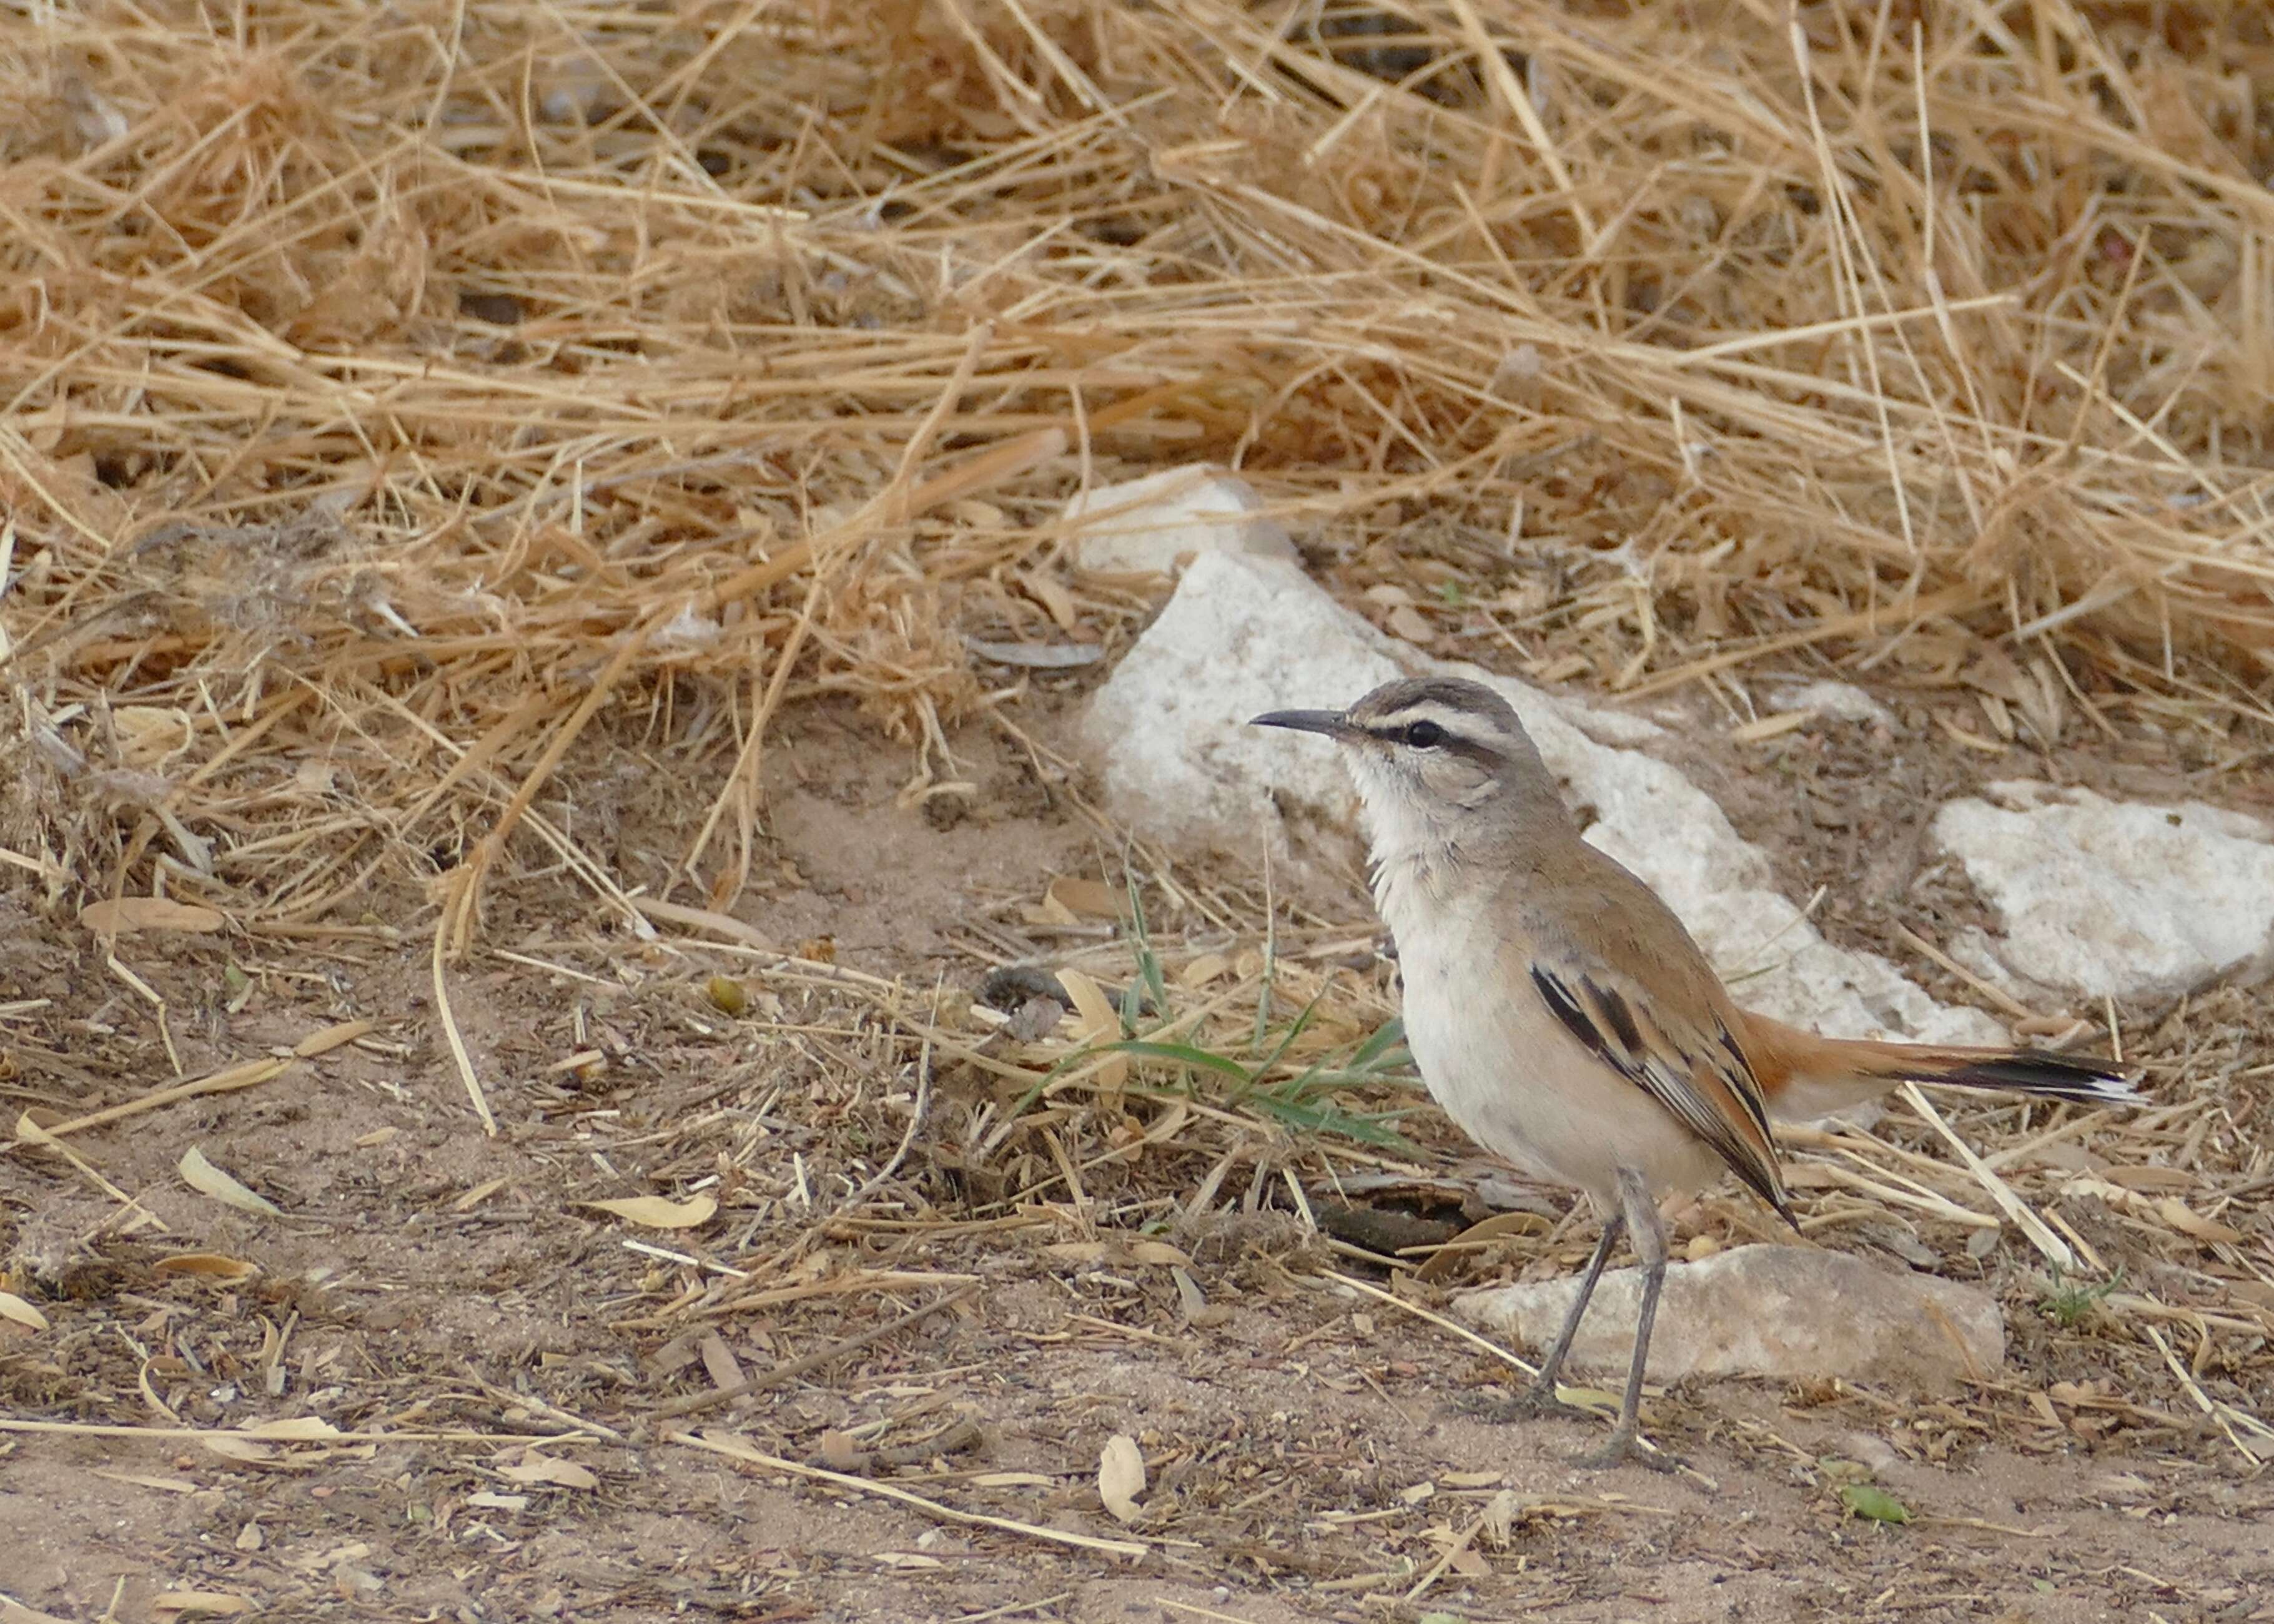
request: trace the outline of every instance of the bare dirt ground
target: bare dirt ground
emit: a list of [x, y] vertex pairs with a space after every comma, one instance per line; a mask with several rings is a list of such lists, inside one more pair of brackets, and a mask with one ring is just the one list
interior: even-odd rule
[[[271, 1055], [347, 1021], [361, 1034], [265, 1081], [178, 1101], [0, 1157], [7, 1281], [49, 1321], [41, 1332], [0, 1321], [0, 1592], [54, 1618], [141, 1620], [239, 1605], [273, 1618], [1242, 1620], [1325, 1619], [2274, 1619], [2274, 1484], [2199, 1414], [2152, 1346], [2103, 1307], [2058, 1313], [2016, 1237], [1969, 1251], [1964, 1229], [1888, 1213], [1818, 1231], [1822, 1242], [1990, 1284], [2005, 1301], [2014, 1351], [1994, 1380], [1956, 1395], [1731, 1382], [1665, 1392], [1645, 1419], [1689, 1473], [1580, 1470], [1588, 1425], [1483, 1422], [1465, 1407], [1512, 1372], [1401, 1304], [1442, 1307], [1446, 1287], [1575, 1267], [1587, 1232], [1543, 1222], [1388, 1298], [1388, 1272], [1330, 1244], [1298, 1212], [1376, 1153], [1164, 1094], [1052, 1094], [1013, 1117], [1019, 1086], [986, 1069], [971, 991], [1005, 958], [1117, 952], [1117, 928], [1043, 903], [1053, 876], [1120, 881], [1119, 853], [1041, 756], [977, 729], [953, 741], [975, 791], [951, 812], [899, 801], [904, 763], [846, 716], [813, 705], [787, 716], [769, 763], [771, 873], [740, 912], [797, 961], [681, 936], [645, 943], [573, 892], [525, 884], [449, 989], [501, 1132], [482, 1134], [434, 1020], [425, 910], [416, 893], [375, 896], [363, 921], [311, 937], [124, 937], [110, 966], [87, 936], [0, 891], [0, 1078], [11, 1104], [49, 1124]], [[1832, 933], [1877, 946], [1871, 923], [1955, 906], [1915, 860], [1876, 910], [1855, 889], [1931, 800], [1984, 768], [1922, 744], [1871, 793], [1857, 764], [1874, 741], [1833, 728], [1721, 765], [1735, 814], [1801, 889], [1833, 883]], [[1329, 884], [1281, 907], [1285, 974], [1334, 982], [1353, 1011], [1387, 1010], [1389, 967], [1367, 961], [1362, 898]], [[2249, 1060], [2255, 1016], [2239, 996], [2202, 1019], [2125, 1011], [2162, 1101]], [[607, 819], [626, 870], [685, 834], [665, 761], [583, 774], [561, 814]], [[2217, 1314], [2161, 1327], [2202, 1389], [2263, 1405], [2265, 1302], [2226, 1290]], [[2062, 1213], [2161, 1302], [2213, 1301], [2213, 1256], [2086, 1201]], [[1154, 879], [1144, 891], [1171, 976], [1255, 948]], [[1135, 1522], [1101, 1503], [1100, 1454], [1116, 1434], [1135, 1440], [1149, 1474]], [[1727, 1192], [1683, 1214], [1678, 1245], [1763, 1233]], [[251, 1213], [192, 1190], [179, 1168], [193, 1147], [278, 1209]], [[689, 1228], [632, 1222], [587, 1203], [636, 1196], [717, 1204]], [[1399, 1119], [1433, 1171], [1480, 1169], [1426, 1112]], [[1839, 1491], [1865, 1471], [1914, 1514], [1907, 1525], [1855, 1517]], [[2187, 788], [2186, 767], [2143, 750], [2093, 769]], [[2222, 1209], [2263, 1259], [2267, 1221], [2248, 1199]], [[325, 1427], [215, 1443], [213, 1432], [295, 1419]], [[2217, 1169], [2227, 1120], [2187, 1178], [2210, 1192]], [[832, 1356], [831, 1350], [940, 1304], [928, 1317]], [[720, 1402], [721, 1383], [788, 1374]]]

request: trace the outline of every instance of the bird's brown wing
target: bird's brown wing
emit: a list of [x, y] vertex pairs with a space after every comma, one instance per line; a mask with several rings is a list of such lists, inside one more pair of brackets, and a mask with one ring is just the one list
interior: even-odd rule
[[1744, 1183], [1788, 1221], [1792, 1218], [1769, 1132], [1764, 1091], [1743, 1042], [1743, 1020], [1705, 957], [1675, 915], [1639, 879], [1592, 846], [1581, 846], [1586, 856], [1567, 866], [1564, 898], [1541, 896], [1537, 873], [1527, 888], [1529, 980], [1560, 1024], [1611, 1070], [1642, 1090], [1717, 1153]]

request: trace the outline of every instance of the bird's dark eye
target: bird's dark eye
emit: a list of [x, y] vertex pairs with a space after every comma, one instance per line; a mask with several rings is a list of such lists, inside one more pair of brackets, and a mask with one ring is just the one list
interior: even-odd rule
[[1427, 719], [1412, 722], [1404, 731], [1404, 741], [1411, 747], [1424, 749], [1435, 748], [1442, 743], [1446, 736], [1444, 729], [1437, 723]]

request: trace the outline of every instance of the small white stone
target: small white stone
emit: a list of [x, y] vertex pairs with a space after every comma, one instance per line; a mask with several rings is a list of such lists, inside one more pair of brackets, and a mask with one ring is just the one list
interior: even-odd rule
[[1903, 1458], [1894, 1447], [1877, 1433], [1856, 1431], [1848, 1433], [1840, 1440], [1837, 1447], [1841, 1454], [1869, 1469], [1875, 1477], [1884, 1477], [1903, 1465]]
[[1839, 720], [1895, 726], [1896, 718], [1887, 707], [1865, 690], [1854, 685], [1830, 680], [1821, 680], [1771, 688], [1770, 704], [1774, 713], [1809, 711]]
[[[1646, 1372], [1660, 1382], [1687, 1376], [1836, 1377], [1934, 1391], [1996, 1372], [2005, 1356], [2003, 1318], [1994, 1297], [1980, 1289], [1879, 1265], [1846, 1254], [1799, 1246], [1751, 1245], [1668, 1268]], [[1479, 1290], [1454, 1299], [1457, 1316], [1538, 1350], [1551, 1342], [1577, 1291], [1577, 1277]], [[1605, 1274], [1571, 1350], [1573, 1368], [1610, 1377], [1623, 1374], [1630, 1357], [1641, 1287], [1641, 1271], [1630, 1268]]]
[[657, 629], [651, 640], [651, 646], [661, 651], [679, 651], [708, 648], [718, 642], [721, 634], [719, 623], [715, 620], [697, 613], [691, 601], [682, 605], [669, 620]]
[[1078, 568], [1096, 572], [1171, 574], [1188, 559], [1207, 553], [1231, 553], [1292, 560], [1299, 555], [1284, 527], [1262, 513], [1266, 503], [1243, 479], [1208, 464], [1191, 464], [1075, 493], [1064, 508], [1063, 520], [1075, 531], [1072, 558]]
[[2274, 829], [2254, 817], [2193, 801], [2170, 806], [2112, 801], [2082, 789], [2022, 781], [1991, 785], [1987, 798], [1950, 801], [1934, 816], [1932, 834], [1996, 910], [2005, 935], [1994, 948], [2003, 964], [2027, 981], [2092, 996], [2176, 995], [2229, 975], [2260, 980], [2274, 966]]

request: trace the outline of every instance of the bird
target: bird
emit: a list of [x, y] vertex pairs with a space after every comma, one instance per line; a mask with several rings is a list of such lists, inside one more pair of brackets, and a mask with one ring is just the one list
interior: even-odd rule
[[1908, 1082], [2014, 1093], [2099, 1106], [2140, 1102], [2131, 1078], [2101, 1061], [2024, 1049], [1935, 1046], [1824, 1037], [1741, 1008], [1674, 911], [1638, 876], [1587, 841], [1516, 710], [1493, 688], [1469, 680], [1429, 676], [1389, 681], [1343, 710], [1276, 710], [1251, 724], [1321, 735], [1336, 742], [1359, 793], [1374, 898], [1398, 955], [1405, 1041], [1430, 1094], [1472, 1139], [1521, 1168], [1578, 1191], [1602, 1217], [1602, 1230], [1566, 1318], [1517, 1410], [1561, 1411], [1556, 1383], [1589, 1300], [1622, 1234], [1630, 1235], [1644, 1274], [1634, 1344], [1617, 1421], [1608, 1443], [1585, 1463], [1668, 1465], [1672, 1458], [1640, 1444], [1638, 1406], [1668, 1252], [1660, 1199], [1697, 1191], [1727, 1170], [1796, 1229], [1770, 1122], [1814, 1120]]

